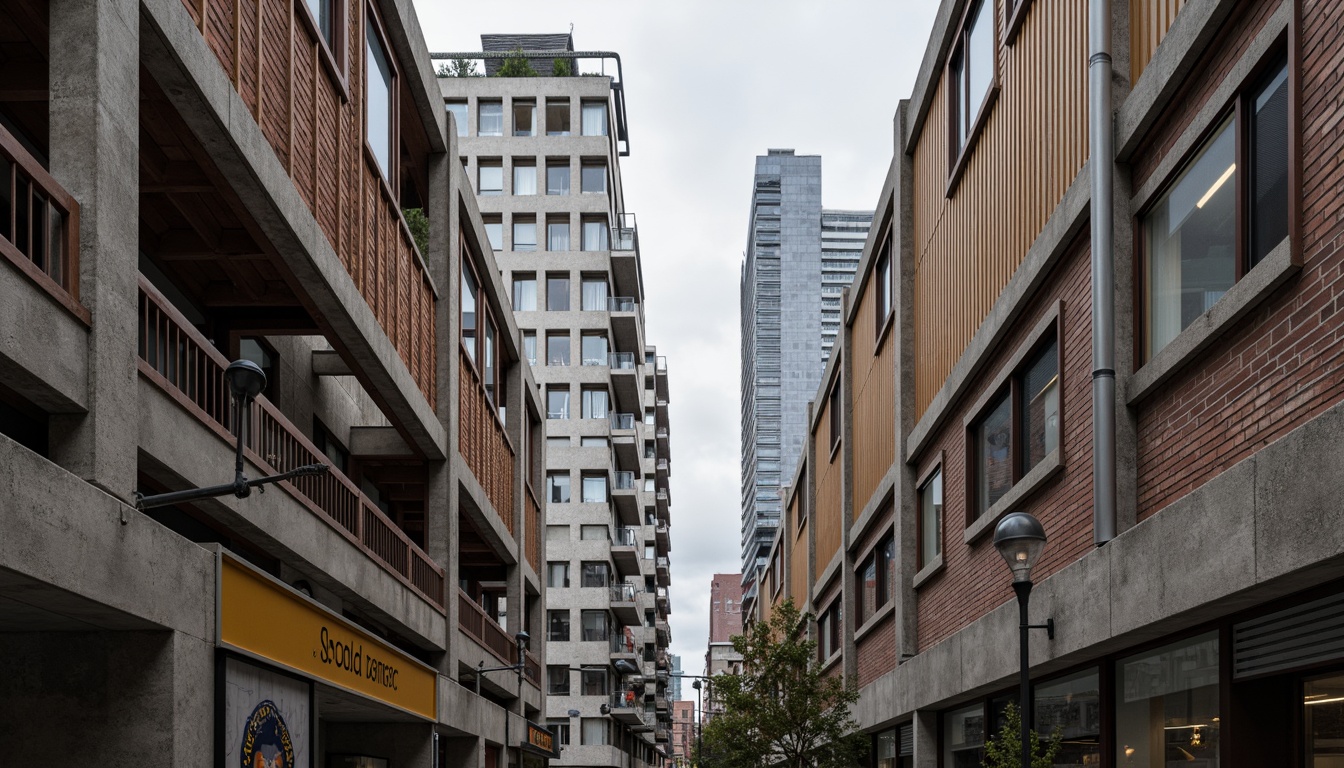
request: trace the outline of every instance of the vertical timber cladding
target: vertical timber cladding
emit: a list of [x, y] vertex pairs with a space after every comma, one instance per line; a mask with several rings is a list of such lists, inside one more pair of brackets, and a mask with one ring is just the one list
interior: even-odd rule
[[1185, 4], [1185, 0], [1129, 0], [1131, 53], [1131, 83], [1136, 83], [1177, 15]]
[[[803, 504], [804, 487], [793, 487], [791, 493], [786, 524], [782, 532], [782, 536], [793, 536], [794, 538], [787, 564], [789, 574], [787, 596], [793, 599], [799, 610], [807, 610], [808, 606], [807, 594], [808, 574], [808, 548], [806, 522], [800, 524], [800, 515], [806, 514]], [[801, 477], [806, 477], [806, 466], [799, 470]]]
[[857, 519], [895, 460], [894, 355], [893, 333], [888, 328], [879, 347], [875, 348], [877, 332], [875, 274], [863, 287], [852, 330], [852, 341], [846, 359], [852, 367], [850, 379], [853, 383], [853, 418], [852, 423], [853, 451], [852, 516]]
[[[813, 435], [816, 460], [816, 498], [814, 514], [816, 553], [813, 578], [817, 580], [840, 548], [843, 522], [842, 501], [842, 477], [843, 471], [842, 450], [836, 450], [832, 457], [830, 426], [830, 390], [826, 389], [817, 425]], [[836, 386], [841, 386], [837, 375]]]
[[[294, 0], [182, 0], [186, 8], [257, 123], [360, 292], [427, 400], [436, 404], [435, 292], [392, 192], [399, 183], [386, 184], [375, 162], [365, 150], [363, 117], [366, 4], [353, 0], [347, 4], [344, 52], [337, 52], [334, 66]], [[343, 76], [332, 73], [344, 67]]]
[[1076, 0], [1034, 0], [1011, 47], [1001, 45], [1001, 32], [996, 28], [999, 94], [978, 138], [969, 145], [970, 159], [951, 197], [947, 196], [949, 174], [947, 74], [941, 74], [914, 151], [913, 237], [916, 254], [914, 281], [915, 419], [921, 417], [1086, 160], [1088, 148], [1086, 89], [1087, 37], [1086, 3]]

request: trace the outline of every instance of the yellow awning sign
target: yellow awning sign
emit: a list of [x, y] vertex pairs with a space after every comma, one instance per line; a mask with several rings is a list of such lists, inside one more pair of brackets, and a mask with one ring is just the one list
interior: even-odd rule
[[220, 559], [219, 610], [220, 643], [227, 646], [345, 690], [350, 691], [431, 720], [437, 720], [437, 675], [436, 671], [236, 559], [224, 554]]

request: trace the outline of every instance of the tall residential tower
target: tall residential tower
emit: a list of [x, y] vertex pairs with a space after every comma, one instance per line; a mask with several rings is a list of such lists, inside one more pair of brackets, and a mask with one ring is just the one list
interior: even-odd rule
[[814, 394], [839, 329], [842, 290], [851, 282], [871, 223], [872, 212], [823, 210], [822, 206], [821, 156], [797, 156], [792, 149], [769, 149], [767, 155], [757, 157], [741, 292], [742, 368], [741, 383], [742, 574], [749, 589], [773, 539], [779, 522], [781, 478], [790, 478], [803, 443], [805, 406]]

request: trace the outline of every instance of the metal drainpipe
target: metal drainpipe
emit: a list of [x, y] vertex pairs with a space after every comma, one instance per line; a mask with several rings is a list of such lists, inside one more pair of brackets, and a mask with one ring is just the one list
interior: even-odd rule
[[1101, 547], [1116, 536], [1115, 407], [1113, 241], [1113, 178], [1114, 144], [1112, 115], [1111, 0], [1088, 0], [1090, 50], [1089, 63], [1089, 131], [1091, 174], [1091, 195], [1090, 216], [1092, 273], [1093, 425], [1093, 489], [1094, 543]]

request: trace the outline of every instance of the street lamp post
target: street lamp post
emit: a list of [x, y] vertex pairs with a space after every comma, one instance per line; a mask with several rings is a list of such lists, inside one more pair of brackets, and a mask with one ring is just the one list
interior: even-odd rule
[[1006, 561], [1013, 575], [1013, 587], [1018, 600], [1020, 620], [1020, 718], [1021, 768], [1031, 768], [1031, 749], [1029, 737], [1032, 721], [1029, 675], [1029, 629], [1046, 629], [1049, 638], [1054, 639], [1054, 619], [1048, 619], [1044, 625], [1029, 625], [1029, 598], [1032, 587], [1031, 572], [1046, 545], [1046, 536], [1043, 527], [1035, 517], [1025, 512], [1015, 512], [1004, 517], [996, 526], [993, 538], [995, 548]]
[[702, 758], [703, 713], [702, 685], [701, 680], [697, 679], [693, 681], [692, 686], [697, 691], [697, 711], [696, 734], [696, 752], [694, 764], [699, 768]]

